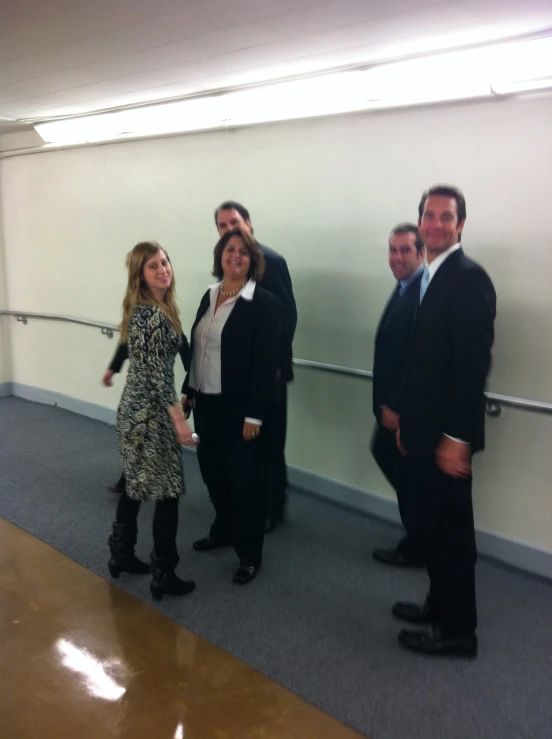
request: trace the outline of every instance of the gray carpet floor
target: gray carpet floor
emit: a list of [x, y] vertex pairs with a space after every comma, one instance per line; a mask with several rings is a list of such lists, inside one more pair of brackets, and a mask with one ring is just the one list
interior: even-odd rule
[[[398, 532], [394, 527], [292, 490], [287, 523], [267, 537], [262, 570], [256, 580], [244, 589], [230, 583], [237, 559], [231, 549], [199, 554], [191, 550], [192, 539], [207, 533], [212, 511], [193, 455], [184, 454], [188, 495], [181, 501], [179, 539], [180, 558], [179, 575], [196, 579], [197, 591], [183, 599], [164, 599], [156, 608], [373, 739], [552, 739], [552, 584], [485, 560], [478, 565], [479, 632], [480, 652], [476, 661], [458, 661], [421, 657], [401, 650], [396, 641], [400, 625], [390, 614], [391, 605], [398, 599], [422, 600], [427, 585], [425, 572], [388, 570], [372, 561], [371, 548], [395, 543]], [[108, 577], [106, 541], [118, 499], [104, 488], [118, 477], [119, 467], [114, 428], [60, 409], [13, 398], [0, 399], [0, 515], [101, 576]], [[152, 504], [144, 504], [141, 510], [138, 555], [146, 559], [150, 551]], [[148, 577], [122, 575], [116, 585], [149, 602]]]

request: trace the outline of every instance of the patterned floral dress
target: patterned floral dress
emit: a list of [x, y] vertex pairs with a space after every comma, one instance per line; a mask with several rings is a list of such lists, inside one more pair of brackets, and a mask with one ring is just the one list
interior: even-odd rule
[[142, 304], [138, 304], [131, 317], [128, 334], [129, 370], [117, 414], [117, 426], [122, 464], [126, 478], [126, 490], [129, 497], [136, 500], [160, 500], [181, 495], [184, 489], [181, 449], [177, 441], [168, 407], [179, 403], [174, 381], [174, 369], [175, 357], [181, 346], [182, 338], [158, 307]]

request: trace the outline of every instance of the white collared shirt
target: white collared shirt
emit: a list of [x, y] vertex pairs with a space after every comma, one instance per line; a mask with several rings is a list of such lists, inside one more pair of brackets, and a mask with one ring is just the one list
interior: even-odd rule
[[[217, 395], [221, 394], [222, 389], [221, 378], [221, 339], [223, 329], [238, 299], [253, 300], [256, 284], [255, 280], [250, 279], [238, 294], [227, 299], [216, 309], [216, 304], [222, 282], [210, 286], [210, 306], [198, 323], [194, 332], [192, 365], [191, 363], [189, 386], [202, 393]], [[261, 420], [245, 417], [246, 422], [262, 425]]]
[[438, 269], [451, 254], [461, 248], [461, 244], [458, 242], [443, 252], [430, 263], [428, 263], [427, 267], [429, 276], [429, 280], [428, 284], [430, 283]]

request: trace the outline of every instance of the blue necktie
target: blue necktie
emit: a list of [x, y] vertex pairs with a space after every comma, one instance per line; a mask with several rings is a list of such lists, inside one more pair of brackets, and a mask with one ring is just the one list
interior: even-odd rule
[[420, 303], [422, 302], [428, 287], [429, 283], [429, 272], [427, 266], [425, 266], [423, 272], [420, 285]]

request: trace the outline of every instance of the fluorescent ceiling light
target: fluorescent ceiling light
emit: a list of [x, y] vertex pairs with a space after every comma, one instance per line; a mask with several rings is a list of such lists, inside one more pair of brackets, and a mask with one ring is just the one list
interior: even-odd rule
[[215, 96], [209, 96], [106, 113], [37, 124], [35, 128], [44, 141], [61, 145], [216, 129], [285, 120], [325, 116], [348, 112], [416, 105], [446, 101], [480, 98], [548, 87], [544, 81], [552, 77], [552, 36], [533, 40], [503, 43], [382, 64], [365, 70], [352, 70], [258, 86]]
[[527, 92], [543, 90], [552, 88], [552, 76], [540, 79], [528, 80], [521, 80], [503, 83], [500, 82], [493, 84], [492, 88], [494, 93], [501, 95], [512, 94], [522, 92]]

